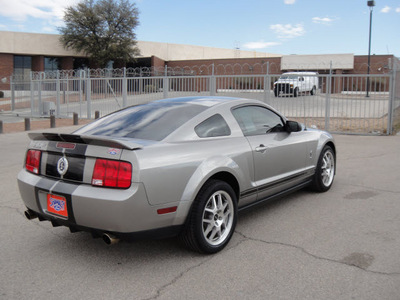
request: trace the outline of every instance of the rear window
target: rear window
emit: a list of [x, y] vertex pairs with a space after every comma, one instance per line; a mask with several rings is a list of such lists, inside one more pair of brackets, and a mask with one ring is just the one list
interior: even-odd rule
[[132, 107], [110, 114], [76, 131], [75, 134], [96, 135], [114, 137], [123, 137], [149, 140], [160, 141], [166, 137], [196, 115], [207, 109], [207, 107], [190, 103], [170, 102], [172, 103], [162, 102], [156, 102]]

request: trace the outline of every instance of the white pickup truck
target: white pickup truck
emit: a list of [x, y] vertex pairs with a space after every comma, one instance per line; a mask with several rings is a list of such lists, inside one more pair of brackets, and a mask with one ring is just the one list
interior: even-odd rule
[[282, 74], [278, 80], [274, 84], [274, 95], [277, 97], [287, 95], [292, 95], [296, 97], [300, 94], [298, 93], [310, 92], [310, 95], [315, 95], [317, 91], [318, 85], [319, 87], [318, 73], [314, 72], [288, 72]]

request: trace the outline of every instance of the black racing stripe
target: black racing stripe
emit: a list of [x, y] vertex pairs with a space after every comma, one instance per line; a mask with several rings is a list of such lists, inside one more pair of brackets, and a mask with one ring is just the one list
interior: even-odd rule
[[[47, 151], [52, 152], [56, 152], [69, 154], [78, 155], [84, 156], [86, 152], [88, 145], [86, 144], [69, 143], [57, 141], [50, 141], [47, 147]], [[70, 147], [65, 147], [65, 145], [67, 145]]]
[[284, 178], [258, 187], [258, 191], [260, 192], [273, 188], [277, 186], [291, 181], [298, 178], [308, 175], [310, 176], [313, 175], [313, 171], [306, 171], [293, 175]]
[[242, 192], [241, 191], [240, 198], [242, 198], [247, 197], [258, 193], [275, 187], [282, 184], [289, 182], [297, 178], [299, 178], [305, 176], [312, 176], [314, 173], [314, 169], [310, 170], [309, 170], [278, 180], [270, 183], [254, 188], [249, 189]]
[[53, 186], [55, 182], [54, 179], [50, 179], [48, 178], [42, 177], [38, 182], [36, 185], [36, 188], [43, 190], [47, 190], [48, 191]]
[[53, 193], [60, 194], [66, 194], [70, 195], [75, 192], [75, 190], [81, 185], [77, 184], [73, 184], [60, 181], [56, 183], [56, 184], [52, 190]]
[[[35, 195], [37, 204], [39, 208], [43, 211], [47, 210], [47, 207], [42, 207], [39, 200], [39, 192], [42, 192], [46, 194], [50, 194], [64, 197], [66, 199], [68, 215], [68, 222], [71, 224], [76, 224], [73, 211], [71, 194], [80, 186], [75, 184], [70, 184], [63, 182], [57, 182], [52, 190], [49, 189], [55, 184], [54, 180], [47, 180], [52, 182], [50, 188], [40, 188], [38, 184], [35, 188]], [[50, 216], [54, 214], [49, 213]], [[42, 179], [41, 181], [38, 183], [41, 183]], [[48, 184], [45, 185], [48, 186]], [[58, 217], [61, 218], [63, 217]]]
[[244, 191], [240, 193], [240, 198], [242, 198], [250, 196], [258, 193], [258, 189], [256, 188], [251, 188], [253, 189], [249, 189]]
[[65, 156], [68, 161], [68, 170], [66, 174], [61, 177], [57, 170], [57, 165], [60, 158], [64, 156], [60, 153], [48, 153], [46, 164], [45, 174], [52, 177], [81, 182], [83, 181], [83, 175], [85, 163], [85, 157], [78, 157], [65, 154]]
[[242, 207], [238, 208], [238, 211], [242, 211], [261, 204], [265, 202], [271, 201], [285, 196], [293, 192], [301, 189], [309, 185], [312, 181], [313, 180], [309, 179], [288, 189], [282, 191], [275, 194], [258, 200]]

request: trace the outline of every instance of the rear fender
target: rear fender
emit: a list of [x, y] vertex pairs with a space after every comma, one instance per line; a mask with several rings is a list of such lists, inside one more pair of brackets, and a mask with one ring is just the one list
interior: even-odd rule
[[216, 174], [221, 172], [225, 172], [229, 173], [235, 177], [239, 183], [239, 190], [240, 188], [240, 182], [243, 182], [244, 178], [243, 173], [235, 161], [228, 157], [222, 156], [213, 156], [206, 160], [201, 163], [195, 171], [189, 180], [186, 186], [182, 195], [181, 202], [179, 208], [179, 212], [175, 221], [176, 224], [182, 224], [185, 220], [187, 216], [192, 204], [203, 185], [212, 177]]
[[242, 171], [239, 167], [235, 161], [228, 157], [220, 156], [215, 156], [206, 160], [198, 167], [189, 180], [182, 195], [181, 201], [187, 201], [192, 202], [195, 198], [203, 185], [213, 176], [218, 173], [223, 172], [229, 173], [235, 177], [239, 183], [244, 181], [244, 177]]

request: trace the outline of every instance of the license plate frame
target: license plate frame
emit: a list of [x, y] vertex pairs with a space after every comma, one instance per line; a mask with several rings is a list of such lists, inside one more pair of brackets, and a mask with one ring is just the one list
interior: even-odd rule
[[69, 219], [68, 218], [68, 208], [67, 201], [65, 197], [48, 193], [47, 196], [47, 212], [48, 212], [55, 215], [61, 217]]

